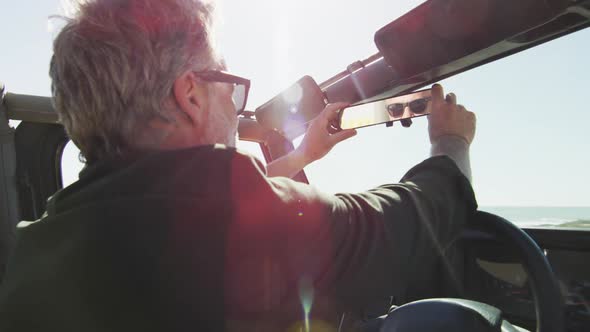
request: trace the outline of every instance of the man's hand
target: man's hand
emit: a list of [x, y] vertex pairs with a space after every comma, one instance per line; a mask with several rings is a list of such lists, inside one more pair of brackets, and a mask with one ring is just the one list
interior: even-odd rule
[[431, 156], [445, 155], [451, 158], [464, 175], [471, 181], [471, 168], [469, 154], [469, 147], [474, 138], [476, 125], [476, 119], [474, 113], [468, 111], [461, 105], [457, 105], [457, 99], [454, 93], [450, 93], [443, 99], [443, 87], [435, 83], [432, 89], [432, 110], [428, 117], [429, 121], [429, 132], [431, 144]]
[[267, 175], [270, 177], [278, 176], [293, 177], [300, 171], [310, 163], [319, 159], [326, 155], [337, 143], [356, 135], [356, 130], [344, 130], [334, 134], [328, 133], [328, 127], [331, 121], [336, 119], [339, 110], [349, 105], [341, 102], [329, 105], [313, 120], [308, 128], [304, 138], [298, 148], [290, 153], [272, 162], [267, 165]]
[[432, 110], [428, 117], [429, 123], [429, 134], [431, 143], [436, 142], [439, 137], [447, 135], [459, 137], [463, 139], [469, 144], [473, 141], [476, 127], [476, 119], [475, 114], [465, 109], [464, 105], [457, 105], [457, 99], [454, 93], [449, 93], [444, 99], [443, 95], [444, 93], [441, 85], [435, 84], [432, 89]]
[[325, 109], [312, 121], [301, 143], [295, 152], [300, 154], [306, 165], [323, 157], [338, 143], [356, 135], [356, 129], [343, 130], [331, 135], [328, 131], [328, 127], [331, 121], [335, 120], [338, 115], [338, 111], [348, 106], [346, 103], [335, 103], [327, 105]]

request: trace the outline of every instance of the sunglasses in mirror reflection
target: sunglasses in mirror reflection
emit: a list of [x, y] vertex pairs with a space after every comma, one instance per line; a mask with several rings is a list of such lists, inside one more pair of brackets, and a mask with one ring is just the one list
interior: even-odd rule
[[335, 128], [344, 129], [360, 128], [395, 121], [422, 116], [429, 114], [431, 110], [431, 90], [429, 89], [381, 100], [376, 102], [358, 105], [346, 108], [340, 112], [340, 117], [338, 120], [340, 126]]
[[431, 102], [430, 90], [427, 90], [413, 94], [387, 99], [385, 102], [385, 107], [391, 120], [396, 120], [430, 114]]

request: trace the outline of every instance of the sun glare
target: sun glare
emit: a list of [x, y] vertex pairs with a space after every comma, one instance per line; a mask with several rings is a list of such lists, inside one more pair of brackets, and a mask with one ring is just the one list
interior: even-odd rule
[[70, 17], [74, 15], [78, 7], [82, 1], [80, 0], [60, 0], [59, 10], [59, 14], [68, 17]]
[[273, 80], [277, 86], [286, 86], [290, 83], [285, 79], [291, 75], [289, 75], [290, 62], [289, 50], [290, 46], [289, 40], [290, 32], [290, 18], [286, 6], [281, 5], [281, 2], [272, 2], [270, 9], [272, 12], [273, 21], [272, 54], [272, 59]]
[[76, 12], [81, 0], [60, 0], [58, 5], [54, 13], [47, 18], [47, 31], [52, 35], [52, 39], [56, 37], [63, 27], [65, 26], [66, 22], [65, 18], [73, 17]]

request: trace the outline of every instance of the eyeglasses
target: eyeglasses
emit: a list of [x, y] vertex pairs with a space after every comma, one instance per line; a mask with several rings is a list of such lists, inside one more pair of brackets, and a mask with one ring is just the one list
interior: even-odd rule
[[428, 103], [431, 99], [431, 97], [427, 97], [425, 98], [417, 99], [407, 103], [394, 103], [387, 106], [387, 110], [389, 114], [393, 117], [397, 118], [402, 116], [404, 111], [406, 107], [409, 107], [410, 111], [415, 114], [421, 114], [427, 109]]
[[237, 76], [226, 73], [222, 71], [216, 70], [204, 70], [206, 71], [194, 72], [198, 77], [205, 81], [211, 82], [215, 82], [228, 83], [233, 84], [233, 89], [232, 98], [235, 108], [237, 116], [244, 112], [248, 97], [249, 90], [250, 86], [250, 80]]

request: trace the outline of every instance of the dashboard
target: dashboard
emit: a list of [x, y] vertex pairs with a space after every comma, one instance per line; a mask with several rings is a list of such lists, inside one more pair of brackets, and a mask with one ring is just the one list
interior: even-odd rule
[[[471, 244], [465, 254], [465, 290], [467, 298], [489, 304], [501, 309], [507, 320], [514, 324], [534, 330], [536, 317], [533, 296], [526, 271], [506, 246], [489, 242], [475, 245]], [[590, 262], [590, 252], [586, 252], [563, 250], [545, 250], [546, 255], [557, 277], [565, 308], [566, 331], [571, 332], [590, 331], [590, 266], [582, 262]]]

